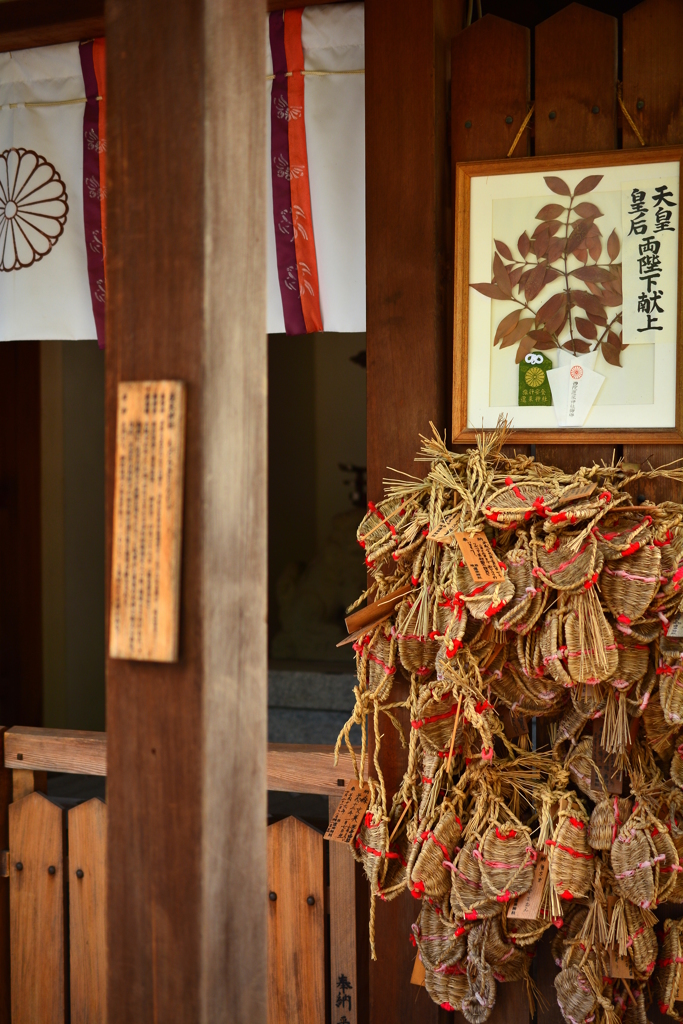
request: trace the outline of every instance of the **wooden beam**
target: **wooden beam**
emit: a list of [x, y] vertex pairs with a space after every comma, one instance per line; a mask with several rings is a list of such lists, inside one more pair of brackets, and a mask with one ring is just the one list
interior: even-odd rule
[[107, 659], [109, 1024], [137, 1021], [265, 1024], [266, 928], [266, 510], [265, 137], [265, 3], [240, 0], [108, 0], [106, 16], [109, 132], [108, 279], [106, 403], [107, 564], [110, 568], [116, 388], [120, 380], [176, 379], [187, 383], [187, 435], [179, 661], [169, 665]]
[[268, 790], [316, 794], [332, 796], [341, 794], [345, 784], [355, 777], [352, 761], [348, 752], [344, 750], [340, 753], [338, 766], [334, 765], [333, 747], [321, 745], [305, 745], [270, 743], [268, 747], [267, 772]]
[[56, 772], [105, 776], [107, 772], [107, 733], [62, 729], [45, 729], [30, 727], [15, 727], [5, 732], [5, 746], [4, 763], [6, 768], [42, 770]]
[[61, 0], [11, 0], [0, 5], [0, 52], [72, 42], [104, 35], [105, 28], [104, 11], [104, 0], [71, 0], [67, 5]]

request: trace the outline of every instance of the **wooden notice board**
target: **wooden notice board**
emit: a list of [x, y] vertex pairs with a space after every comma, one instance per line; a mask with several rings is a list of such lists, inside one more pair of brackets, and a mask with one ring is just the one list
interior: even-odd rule
[[177, 381], [119, 382], [118, 388], [112, 558], [112, 567], [109, 653], [111, 657], [162, 662], [176, 661], [178, 656], [178, 627], [186, 400], [184, 383]]

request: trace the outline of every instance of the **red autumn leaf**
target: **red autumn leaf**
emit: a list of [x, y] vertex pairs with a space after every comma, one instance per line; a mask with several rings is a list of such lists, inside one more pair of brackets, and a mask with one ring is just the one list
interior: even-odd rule
[[534, 339], [526, 335], [520, 342], [514, 363], [519, 364], [534, 347]]
[[547, 300], [539, 309], [536, 315], [536, 323], [539, 324], [545, 323], [547, 319], [557, 313], [566, 302], [566, 295], [562, 292], [558, 292]]
[[601, 299], [602, 293], [600, 287], [596, 284], [592, 282], [586, 282], [587, 286], [591, 293]]
[[573, 254], [577, 260], [584, 264], [587, 262], [588, 256], [588, 252], [586, 246], [577, 248]]
[[620, 242], [615, 229], [613, 229], [607, 241], [607, 251], [611, 263], [618, 256], [620, 249]]
[[505, 316], [499, 323], [496, 330], [494, 340], [494, 345], [496, 345], [499, 339], [500, 339], [508, 335], [518, 323], [521, 313], [521, 309], [517, 309]]
[[566, 212], [566, 207], [559, 204], [547, 204], [536, 214], [536, 219], [544, 221], [549, 221], [554, 220]]
[[590, 175], [581, 180], [574, 190], [574, 196], [583, 195], [593, 190], [599, 183], [602, 179], [604, 175]]
[[547, 330], [534, 330], [529, 332], [529, 337], [533, 339], [535, 343], [535, 347], [544, 348], [551, 348], [555, 347], [555, 343]]
[[523, 259], [526, 259], [529, 251], [529, 239], [525, 231], [519, 238], [517, 244], [519, 252]]
[[593, 323], [597, 325], [602, 327], [606, 326], [607, 322], [606, 316], [597, 315], [592, 313], [587, 313], [588, 319]]
[[541, 340], [536, 340], [533, 348], [544, 351], [547, 350], [551, 350], [557, 348], [557, 344], [554, 340], [550, 339], [549, 341]]
[[572, 305], [576, 306], [596, 315], [601, 316], [605, 316], [605, 311], [600, 301], [600, 299], [584, 291], [574, 289], [570, 291], [570, 298]]
[[535, 249], [537, 258], [542, 258], [546, 253], [550, 244], [550, 238], [547, 229], [538, 233], [535, 239]]
[[622, 323], [622, 313], [620, 313], [616, 316], [615, 321], [615, 322]]
[[618, 295], [623, 296], [622, 285], [622, 280], [620, 275], [614, 275], [611, 279], [609, 286], [604, 287], [608, 287], [612, 290]]
[[598, 237], [592, 237], [587, 240], [588, 250], [591, 258], [596, 262], [599, 260], [602, 252], [602, 243]]
[[482, 294], [492, 299], [498, 299], [503, 300], [507, 298], [495, 283], [471, 283], [470, 286]]
[[621, 336], [617, 334], [613, 331], [609, 329], [606, 341], [618, 351], [627, 346], [623, 346]]
[[496, 248], [502, 257], [508, 260], [512, 261], [513, 257], [511, 252], [508, 246], [503, 242], [499, 240], [494, 240]]
[[574, 207], [574, 211], [582, 218], [589, 218], [600, 217], [603, 215], [599, 208], [593, 204], [588, 202], [583, 202], [578, 204]]
[[545, 327], [548, 332], [552, 334], [559, 334], [564, 327], [567, 317], [567, 312], [565, 307], [563, 306], [560, 310], [546, 321]]
[[510, 282], [513, 288], [519, 283], [523, 270], [523, 266], [519, 266], [509, 271]]
[[534, 325], [534, 318], [526, 318], [520, 321], [514, 328], [503, 340], [501, 343], [501, 349], [508, 347], [516, 343], [527, 334], [527, 331]]
[[545, 276], [545, 284], [549, 284], [557, 278], [561, 276], [561, 272], [555, 269], [547, 266]]
[[522, 274], [519, 279], [519, 291], [520, 293], [524, 291], [526, 283], [532, 272], [531, 268], [522, 272]]
[[498, 253], [496, 252], [493, 259], [493, 270], [495, 282], [506, 297], [512, 297], [512, 287], [508, 273]]
[[564, 180], [555, 176], [545, 176], [544, 180], [549, 189], [556, 194], [567, 196], [571, 196], [571, 191]]
[[583, 337], [590, 340], [597, 340], [597, 329], [595, 325], [589, 321], [589, 320], [577, 317], [575, 321], [576, 328]]
[[549, 265], [555, 262], [562, 256], [564, 249], [564, 239], [558, 238], [552, 238], [546, 255]]
[[595, 266], [589, 266], [570, 271], [571, 275], [585, 282], [602, 283], [607, 282], [612, 280], [612, 276], [609, 271], [603, 268]]
[[621, 295], [610, 289], [605, 288], [602, 292], [601, 299], [604, 306], [610, 307], [621, 306], [623, 303], [623, 299]]
[[576, 353], [581, 354], [585, 354], [591, 351], [591, 346], [586, 342], [579, 339], [574, 339], [564, 343], [562, 347], [573, 354]]
[[620, 359], [620, 350], [604, 341], [601, 346], [601, 351], [604, 359], [610, 364], [616, 366], [621, 366]]
[[570, 254], [584, 243], [590, 224], [584, 220], [579, 220], [574, 223], [572, 232], [567, 242], [566, 249], [567, 254]]
[[540, 264], [532, 270], [529, 278], [526, 283], [525, 294], [527, 302], [531, 301], [539, 294], [543, 287], [545, 282], [546, 268], [545, 264]]

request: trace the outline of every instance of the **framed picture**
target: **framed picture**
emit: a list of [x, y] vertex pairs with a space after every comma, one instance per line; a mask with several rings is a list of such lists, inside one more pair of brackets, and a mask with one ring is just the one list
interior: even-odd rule
[[518, 441], [683, 442], [682, 387], [679, 195], [683, 146], [621, 151], [463, 163], [456, 165], [456, 201], [453, 441], [472, 440], [477, 429], [494, 427], [501, 413], [508, 417]]

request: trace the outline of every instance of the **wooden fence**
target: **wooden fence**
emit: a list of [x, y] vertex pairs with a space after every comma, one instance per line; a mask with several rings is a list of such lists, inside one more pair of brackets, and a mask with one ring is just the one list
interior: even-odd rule
[[[66, 810], [47, 797], [47, 772], [107, 776], [107, 739], [105, 733], [18, 727], [0, 731], [5, 750], [0, 769], [0, 1024], [106, 1024], [106, 886], [107, 806], [101, 799], [91, 799]], [[339, 843], [325, 844], [321, 832], [291, 816], [268, 826], [268, 985], [268, 1022], [291, 1020], [304, 1024], [320, 1024], [345, 1017], [348, 1024], [364, 1024], [364, 977], [367, 891], [349, 849]], [[347, 781], [353, 776], [350, 758], [344, 754], [335, 768], [331, 746], [272, 744], [268, 747], [268, 790], [322, 795], [328, 797], [330, 814], [335, 810]]]

